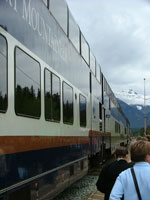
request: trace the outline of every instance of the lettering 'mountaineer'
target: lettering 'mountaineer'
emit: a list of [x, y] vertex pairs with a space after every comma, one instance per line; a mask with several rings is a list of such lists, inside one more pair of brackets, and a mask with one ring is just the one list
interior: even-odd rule
[[30, 12], [31, 4], [31, 0], [29, 0], [28, 6], [27, 8], [26, 0], [23, 0], [23, 15], [22, 16], [25, 21], [28, 21], [29, 25], [31, 25], [31, 17]]
[[49, 46], [57, 53], [66, 61], [66, 55], [65, 55], [63, 50], [60, 47], [62, 46], [60, 38], [56, 37], [58, 36], [52, 32], [51, 27], [46, 23], [44, 19], [36, 9], [37, 8], [32, 7], [32, 0], [23, 0], [23, 12], [22, 17], [31, 27], [34, 31], [36, 31], [41, 38], [46, 41], [47, 45]]
[[12, 7], [17, 13], [17, 0], [6, 0], [6, 2], [8, 2], [11, 8]]
[[38, 35], [44, 40], [48, 43], [48, 35], [49, 37], [48, 31], [50, 30], [46, 30], [46, 26], [47, 27], [44, 19], [34, 7], [32, 7], [32, 1], [30, 0], [28, 2], [28, 4], [26, 0], [23, 0], [23, 13], [22, 18], [31, 26], [34, 31], [37, 31]]

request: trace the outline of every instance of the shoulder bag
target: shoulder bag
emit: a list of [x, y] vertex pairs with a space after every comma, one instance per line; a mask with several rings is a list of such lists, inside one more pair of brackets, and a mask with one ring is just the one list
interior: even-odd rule
[[142, 200], [139, 188], [136, 177], [133, 167], [131, 169], [131, 173], [133, 178], [136, 190], [138, 197], [139, 200]]

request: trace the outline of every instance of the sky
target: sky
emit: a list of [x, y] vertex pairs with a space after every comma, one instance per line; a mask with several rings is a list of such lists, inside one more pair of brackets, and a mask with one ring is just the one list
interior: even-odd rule
[[91, 49], [101, 67], [102, 71], [114, 93], [119, 92], [123, 90], [127, 91], [131, 89], [140, 94], [144, 94], [144, 77], [145, 79], [145, 87], [146, 95], [150, 95], [150, 0], [66, 0], [70, 10], [73, 16], [90, 46]]

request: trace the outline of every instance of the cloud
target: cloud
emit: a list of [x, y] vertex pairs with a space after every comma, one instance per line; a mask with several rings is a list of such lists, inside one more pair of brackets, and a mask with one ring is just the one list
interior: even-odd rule
[[[67, 0], [68, 4], [75, 19], [79, 25], [89, 44], [98, 61], [101, 66], [102, 70], [114, 92], [122, 88], [128, 89], [132, 87], [136, 91], [143, 93], [143, 78], [150, 79], [150, 37], [150, 25], [149, 21], [150, 17], [150, 1], [146, 0], [88, 0]], [[146, 92], [150, 94], [150, 90]], [[147, 85], [150, 85], [147, 80]]]

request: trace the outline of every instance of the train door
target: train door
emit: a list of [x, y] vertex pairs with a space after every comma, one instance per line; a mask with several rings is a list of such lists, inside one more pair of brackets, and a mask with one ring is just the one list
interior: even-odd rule
[[93, 95], [92, 97], [92, 130], [95, 131], [99, 131], [99, 102], [96, 98], [95, 99]]
[[105, 112], [105, 108], [103, 108], [103, 130], [105, 134], [106, 130], [106, 119], [105, 116], [106, 118]]
[[93, 95], [92, 97], [92, 105], [91, 105], [92, 107], [91, 112], [92, 110], [91, 125], [92, 125], [91, 128], [92, 128], [91, 131], [91, 151], [92, 155], [93, 155], [100, 151], [100, 147], [101, 143], [100, 145], [101, 141], [99, 140], [101, 140], [99, 136], [99, 102]]
[[99, 130], [101, 133], [103, 128], [102, 123], [102, 105], [99, 101]]
[[101, 146], [101, 137], [99, 127], [99, 104], [101, 97], [101, 86], [99, 82], [96, 79], [94, 75], [90, 73], [90, 77], [91, 93], [91, 129], [90, 134], [91, 150], [91, 154], [93, 155], [99, 152], [100, 152]]

